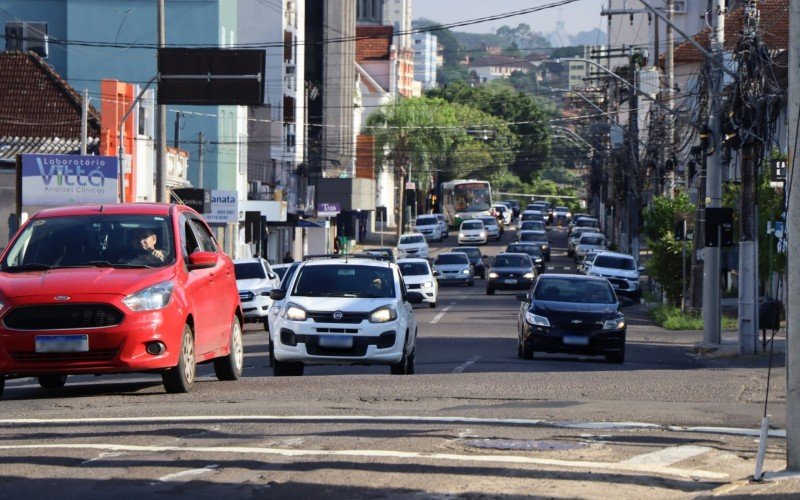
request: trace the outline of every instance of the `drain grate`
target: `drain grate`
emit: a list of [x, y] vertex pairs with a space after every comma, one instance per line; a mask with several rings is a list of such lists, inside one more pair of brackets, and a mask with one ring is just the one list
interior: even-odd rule
[[521, 440], [499, 439], [480, 439], [465, 441], [466, 446], [483, 449], [507, 450], [526, 451], [562, 451], [569, 450], [584, 449], [590, 446], [586, 443], [570, 441], [540, 440]]

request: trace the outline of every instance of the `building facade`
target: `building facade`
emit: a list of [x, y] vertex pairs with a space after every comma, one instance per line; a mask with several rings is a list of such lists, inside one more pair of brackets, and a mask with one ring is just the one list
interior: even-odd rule
[[437, 36], [427, 32], [423, 33], [417, 33], [413, 35], [413, 45], [415, 54], [414, 59], [414, 79], [421, 83], [423, 90], [430, 90], [436, 88], [436, 83], [438, 62], [437, 58], [438, 44]]

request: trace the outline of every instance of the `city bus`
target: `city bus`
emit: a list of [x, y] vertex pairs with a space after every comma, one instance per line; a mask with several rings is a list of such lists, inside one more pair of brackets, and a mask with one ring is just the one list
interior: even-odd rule
[[469, 219], [490, 214], [492, 203], [490, 182], [481, 180], [455, 180], [441, 183], [441, 210], [448, 225], [458, 228], [463, 220]]

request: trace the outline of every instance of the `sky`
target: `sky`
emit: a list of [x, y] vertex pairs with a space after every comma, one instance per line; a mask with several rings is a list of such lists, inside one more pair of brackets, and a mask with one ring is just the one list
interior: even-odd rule
[[[577, 0], [572, 3], [559, 7], [552, 8], [530, 14], [455, 28], [455, 30], [476, 33], [489, 33], [504, 25], [515, 27], [520, 23], [528, 23], [534, 32], [548, 33], [554, 31], [560, 15], [566, 32], [572, 36], [581, 32], [599, 28], [605, 32], [607, 28], [607, 19], [600, 16], [602, 5], [607, 2], [600, 0]], [[550, 4], [556, 0], [497, 0], [493, 1], [481, 0], [412, 0], [412, 19], [425, 18], [442, 23], [449, 23], [493, 15]]]

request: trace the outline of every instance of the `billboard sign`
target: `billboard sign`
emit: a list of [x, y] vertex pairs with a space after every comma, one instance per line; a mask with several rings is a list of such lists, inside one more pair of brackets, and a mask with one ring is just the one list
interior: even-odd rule
[[337, 202], [329, 203], [324, 202], [319, 204], [317, 215], [321, 217], [335, 217], [341, 210], [341, 204]]
[[118, 202], [118, 178], [119, 166], [117, 156], [76, 155], [23, 154], [21, 165], [21, 197], [22, 205], [31, 206], [55, 206], [98, 203], [107, 204]]
[[202, 215], [211, 202], [210, 191], [204, 189], [192, 188], [177, 188], [172, 190], [173, 194], [178, 197], [179, 201], [185, 205], [189, 206]]
[[207, 222], [213, 224], [217, 224], [238, 223], [238, 200], [237, 191], [212, 190], [210, 208], [204, 216]]

